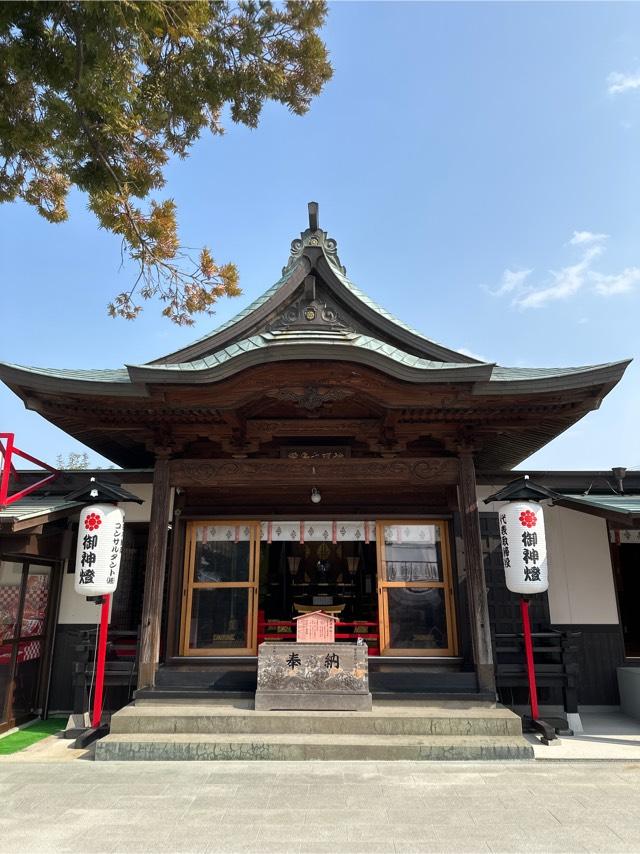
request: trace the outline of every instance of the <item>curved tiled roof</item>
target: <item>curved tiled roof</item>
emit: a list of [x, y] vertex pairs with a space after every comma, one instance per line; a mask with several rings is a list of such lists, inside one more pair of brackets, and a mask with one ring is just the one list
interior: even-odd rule
[[[291, 245], [291, 254], [279, 280], [252, 303], [220, 327], [180, 350], [146, 364], [111, 370], [64, 370], [0, 364], [0, 377], [10, 385], [53, 390], [78, 389], [103, 394], [149, 396], [147, 384], [215, 382], [253, 365], [282, 360], [324, 360], [352, 361], [371, 366], [400, 379], [411, 382], [472, 382], [474, 394], [532, 393], [601, 384], [609, 387], [620, 379], [628, 362], [564, 368], [511, 368], [480, 361], [445, 347], [419, 333], [369, 298], [349, 279], [337, 253], [337, 243], [317, 227], [317, 216]], [[273, 324], [304, 290], [309, 274], [315, 274], [337, 304], [357, 320], [350, 324], [304, 325], [299, 328]]]

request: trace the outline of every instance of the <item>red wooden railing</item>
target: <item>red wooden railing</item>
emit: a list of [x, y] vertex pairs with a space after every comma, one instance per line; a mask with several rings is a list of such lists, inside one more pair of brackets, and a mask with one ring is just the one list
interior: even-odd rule
[[[370, 657], [379, 655], [379, 638], [378, 623], [364, 620], [358, 620], [351, 622], [337, 622], [335, 638], [342, 641], [348, 640], [356, 642], [359, 637], [367, 642]], [[261, 610], [258, 616], [258, 645], [264, 641], [295, 641], [296, 637], [295, 628], [296, 624], [293, 620], [289, 621], [266, 620]], [[367, 632], [355, 631], [356, 627], [365, 627], [375, 630]], [[277, 631], [283, 628], [290, 628], [289, 632]], [[352, 631], [339, 631], [342, 629], [349, 629]]]

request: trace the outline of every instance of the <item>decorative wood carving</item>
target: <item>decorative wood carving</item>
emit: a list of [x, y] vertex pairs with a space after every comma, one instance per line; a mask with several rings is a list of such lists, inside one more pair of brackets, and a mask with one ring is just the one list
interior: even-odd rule
[[444, 485], [457, 483], [459, 462], [453, 458], [434, 458], [419, 459], [398, 459], [391, 461], [371, 459], [308, 460], [275, 459], [253, 460], [171, 460], [170, 465], [170, 483], [177, 486], [208, 486], [254, 484], [258, 481], [263, 483], [320, 484], [335, 482], [356, 481], [363, 483], [402, 483]]
[[316, 410], [328, 403], [343, 400], [354, 395], [354, 391], [342, 388], [310, 386], [299, 388], [288, 388], [274, 389], [266, 392], [266, 396], [279, 400], [293, 402], [296, 407], [311, 411]]
[[312, 327], [320, 327], [331, 330], [339, 330], [343, 332], [355, 332], [354, 322], [348, 322], [332, 300], [328, 300], [321, 296], [311, 299], [304, 295], [289, 306], [268, 326], [268, 331], [287, 330], [303, 330]]

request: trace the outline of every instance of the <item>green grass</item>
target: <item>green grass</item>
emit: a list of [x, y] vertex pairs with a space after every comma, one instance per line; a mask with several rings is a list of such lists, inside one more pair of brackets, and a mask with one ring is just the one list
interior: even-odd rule
[[12, 754], [22, 750], [43, 739], [64, 729], [66, 725], [66, 718], [50, 718], [45, 721], [39, 721], [27, 728], [11, 734], [0, 739], [0, 756]]

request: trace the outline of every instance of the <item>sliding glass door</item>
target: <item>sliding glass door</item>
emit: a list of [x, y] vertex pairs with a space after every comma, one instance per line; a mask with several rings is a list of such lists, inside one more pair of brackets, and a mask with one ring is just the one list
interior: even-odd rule
[[245, 521], [208, 521], [189, 523], [187, 530], [182, 630], [182, 655], [197, 656], [257, 654], [256, 632], [257, 612], [257, 564], [260, 535], [260, 523]]
[[455, 654], [456, 649], [448, 533], [445, 521], [415, 521], [382, 521], [377, 523], [378, 563], [378, 589], [381, 643], [380, 648], [381, 654], [404, 656], [445, 656]]

